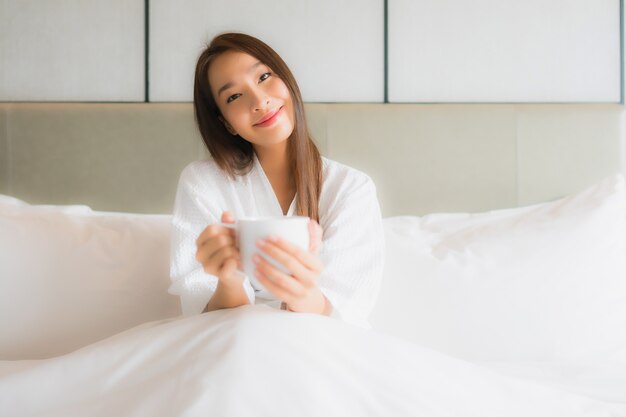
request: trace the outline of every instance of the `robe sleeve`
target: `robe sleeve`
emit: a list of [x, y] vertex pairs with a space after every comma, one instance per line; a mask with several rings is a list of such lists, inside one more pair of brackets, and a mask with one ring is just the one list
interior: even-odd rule
[[382, 279], [384, 260], [384, 235], [381, 214], [374, 183], [368, 176], [364, 175], [357, 181], [343, 190], [327, 212], [320, 218], [323, 230], [323, 244], [319, 255], [324, 267], [318, 283], [320, 289], [333, 306], [333, 316], [361, 327], [370, 328], [368, 317], [375, 305]]
[[[196, 241], [201, 232], [209, 225], [220, 222], [222, 211], [229, 209], [220, 207], [219, 188], [219, 179], [209, 179], [200, 177], [192, 163], [183, 170], [180, 176], [176, 194], [172, 219], [172, 234], [170, 244], [170, 277], [172, 282], [167, 292], [171, 294], [180, 296], [183, 315], [188, 316], [201, 313], [217, 288], [218, 280], [217, 276], [204, 272], [202, 265], [196, 260]], [[251, 304], [255, 302], [254, 291], [247, 276], [243, 285]], [[206, 182], [210, 181], [208, 188]]]

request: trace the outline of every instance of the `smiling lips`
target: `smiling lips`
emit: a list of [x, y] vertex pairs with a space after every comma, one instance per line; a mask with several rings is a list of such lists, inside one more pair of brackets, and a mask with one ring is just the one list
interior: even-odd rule
[[281, 113], [283, 107], [281, 107], [274, 112], [270, 112], [263, 116], [260, 121], [253, 125], [256, 126], [263, 127], [271, 125], [278, 117]]

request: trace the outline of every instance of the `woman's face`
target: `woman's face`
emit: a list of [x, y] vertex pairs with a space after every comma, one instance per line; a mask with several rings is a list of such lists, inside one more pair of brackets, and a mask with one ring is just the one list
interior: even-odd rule
[[221, 113], [221, 119], [231, 134], [236, 134], [257, 146], [269, 146], [282, 142], [288, 138], [294, 129], [294, 113], [292, 100], [286, 84], [267, 66], [254, 57], [245, 53], [234, 51], [227, 51], [216, 57], [210, 66], [208, 76], [213, 96]]

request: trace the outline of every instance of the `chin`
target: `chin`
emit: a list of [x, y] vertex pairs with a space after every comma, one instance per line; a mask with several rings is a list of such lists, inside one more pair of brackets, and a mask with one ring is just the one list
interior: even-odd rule
[[270, 144], [276, 144], [281, 143], [288, 140], [291, 136], [294, 130], [293, 128], [291, 129], [281, 129], [281, 131], [276, 133], [272, 138], [264, 142]]

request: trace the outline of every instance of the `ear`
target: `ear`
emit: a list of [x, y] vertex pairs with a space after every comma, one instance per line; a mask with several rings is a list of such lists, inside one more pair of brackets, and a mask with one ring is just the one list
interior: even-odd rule
[[223, 123], [228, 131], [233, 135], [237, 135], [237, 133], [227, 121], [220, 115], [219, 117], [218, 115], [219, 120]]

